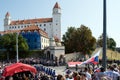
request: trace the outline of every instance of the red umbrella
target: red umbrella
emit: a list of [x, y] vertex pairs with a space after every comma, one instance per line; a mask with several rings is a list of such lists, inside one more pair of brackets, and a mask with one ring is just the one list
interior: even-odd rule
[[3, 72], [2, 76], [6, 77], [7, 76], [11, 76], [15, 74], [16, 73], [27, 71], [29, 71], [35, 74], [37, 73], [37, 72], [36, 68], [30, 65], [21, 63], [16, 63], [14, 64], [9, 65], [11, 66], [6, 66]]

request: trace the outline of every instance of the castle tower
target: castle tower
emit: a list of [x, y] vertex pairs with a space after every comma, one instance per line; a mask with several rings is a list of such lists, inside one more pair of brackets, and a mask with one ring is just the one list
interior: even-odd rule
[[9, 12], [7, 12], [5, 16], [4, 23], [4, 29], [6, 32], [7, 28], [11, 22], [11, 18]]
[[53, 14], [52, 12], [53, 20], [53, 27], [52, 29], [53, 31], [52, 30], [53, 34], [52, 36], [55, 37], [53, 36], [57, 37], [61, 42], [61, 9], [58, 3], [56, 1], [56, 3], [53, 8]]

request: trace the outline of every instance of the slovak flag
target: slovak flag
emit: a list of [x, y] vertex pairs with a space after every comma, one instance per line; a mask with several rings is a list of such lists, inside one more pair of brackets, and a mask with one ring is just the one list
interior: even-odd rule
[[99, 56], [101, 51], [100, 49], [96, 54], [87, 60], [82, 63], [83, 64], [93, 63], [94, 64], [98, 64], [99, 60]]

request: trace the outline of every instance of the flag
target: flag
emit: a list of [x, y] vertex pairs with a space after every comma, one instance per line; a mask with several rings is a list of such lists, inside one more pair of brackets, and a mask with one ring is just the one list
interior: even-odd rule
[[96, 54], [87, 60], [82, 63], [83, 64], [93, 63], [94, 64], [98, 64], [99, 60], [99, 56], [101, 51], [100, 49]]
[[86, 64], [90, 64], [90, 63], [94, 64], [98, 64], [99, 62], [99, 57], [101, 50], [99, 50], [96, 54], [87, 60], [83, 62], [70, 62], [66, 63], [68, 64], [68, 67], [76, 67], [76, 65], [81, 66], [79, 65]]

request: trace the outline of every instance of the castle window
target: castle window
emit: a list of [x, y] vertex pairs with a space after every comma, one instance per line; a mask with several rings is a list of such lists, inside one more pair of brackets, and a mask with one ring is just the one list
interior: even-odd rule
[[17, 27], [20, 28], [20, 26]]
[[23, 26], [20, 27], [23, 28]]
[[41, 24], [38, 26], [43, 26]]
[[16, 26], [15, 27], [16, 29]]
[[46, 26], [46, 24], [43, 25]]
[[57, 22], [56, 25], [58, 25]]
[[45, 44], [45, 40], [44, 38], [44, 42]]
[[11, 27], [8, 28], [11, 29]]
[[14, 26], [11, 27], [14, 28]]
[[42, 41], [43, 43], [43, 39], [42, 37]]
[[50, 23], [49, 25], [51, 25]]
[[46, 31], [46, 28], [44, 28], [44, 31]]

